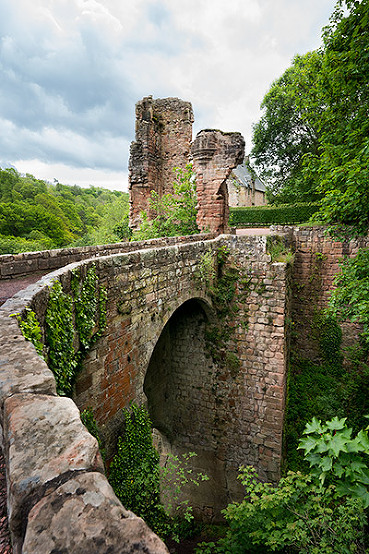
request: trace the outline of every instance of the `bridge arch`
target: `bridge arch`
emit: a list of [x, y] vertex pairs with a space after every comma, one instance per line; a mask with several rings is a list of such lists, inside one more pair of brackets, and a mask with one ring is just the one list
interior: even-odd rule
[[205, 473], [208, 477], [208, 481], [201, 483], [200, 487], [188, 484], [184, 491], [184, 496], [189, 500], [199, 518], [207, 519], [218, 518], [221, 510], [227, 503], [225, 463], [219, 451], [219, 441], [217, 435], [217, 429], [220, 416], [218, 408], [217, 381], [219, 374], [219, 369], [212, 359], [207, 341], [208, 325], [216, 322], [216, 314], [210, 303], [202, 298], [196, 297], [185, 301], [174, 311], [163, 328], [151, 355], [144, 380], [143, 389], [147, 399], [148, 410], [154, 429], [154, 442], [161, 456], [161, 464], [165, 464], [169, 453], [178, 456], [192, 452], [197, 455], [188, 462], [193, 471]]
[[[150, 241], [145, 248], [88, 260], [60, 269], [12, 300], [3, 307], [0, 316], [0, 330], [7, 341], [10, 327], [12, 331], [11, 347], [15, 352], [22, 340], [16, 321], [8, 315], [22, 312], [28, 306], [33, 309], [43, 328], [49, 297], [48, 287], [54, 278], [60, 281], [65, 294], [71, 294], [72, 273], [76, 270], [82, 280], [89, 267], [93, 266], [100, 284], [107, 292], [107, 328], [86, 354], [76, 385], [75, 401], [80, 410], [91, 405], [108, 443], [113, 444], [122, 423], [122, 409], [132, 401], [139, 403], [146, 401], [145, 389], [151, 404], [160, 403], [150, 389], [150, 379], [161, 344], [165, 345], [167, 329], [174, 326], [175, 344], [182, 345], [187, 359], [194, 342], [191, 328], [200, 329], [211, 312], [211, 304], [204, 281], [199, 277], [210, 252], [215, 265], [220, 250], [237, 263], [232, 269], [237, 271], [236, 310], [229, 312], [232, 340], [223, 348], [237, 359], [237, 366], [219, 363], [217, 367], [208, 359], [201, 332], [195, 358], [204, 373], [201, 381], [181, 389], [182, 403], [177, 407], [173, 398], [172, 407], [177, 410], [175, 427], [171, 430], [161, 416], [152, 408], [154, 423], [163, 430], [158, 436], [163, 446], [176, 454], [184, 451], [197, 450], [196, 469], [207, 471], [211, 478], [205, 495], [202, 489], [198, 499], [190, 498], [195, 507], [208, 516], [215, 514], [229, 502], [243, 497], [236, 478], [239, 464], [253, 464], [264, 478], [275, 480], [279, 475], [284, 407], [287, 343], [285, 316], [288, 312], [288, 272], [285, 264], [274, 264], [267, 253], [265, 237], [235, 237], [223, 235], [213, 239], [155, 247]], [[9, 381], [16, 381], [5, 395], [4, 421], [9, 422], [14, 411], [13, 398], [23, 392], [34, 397], [36, 411], [41, 400], [38, 395], [48, 395], [47, 402], [54, 402], [53, 415], [60, 424], [61, 434], [66, 418], [56, 406], [61, 402], [55, 395], [55, 382], [44, 362], [33, 352], [33, 363], [38, 373], [35, 381], [33, 364], [29, 369], [28, 382], [23, 375], [17, 380], [18, 370], [6, 359]], [[203, 425], [193, 424], [188, 415], [195, 419], [196, 410], [202, 410]], [[57, 444], [59, 438], [53, 431], [42, 439]], [[185, 393], [192, 397], [189, 404], [185, 404]], [[180, 342], [182, 328], [188, 337]], [[24, 467], [21, 474], [27, 476], [30, 468]], [[200, 395], [201, 401], [194, 403], [195, 395]], [[11, 523], [18, 534], [18, 522]], [[11, 435], [5, 430], [7, 445]], [[24, 357], [14, 354], [14, 361]], [[190, 380], [196, 373], [187, 372]], [[95, 472], [96, 465], [93, 459], [91, 467]], [[42, 496], [42, 485], [37, 491]], [[177, 371], [177, 377], [181, 376], [182, 370]], [[176, 348], [176, 361], [180, 357]], [[219, 319], [220, 328], [225, 323]], [[76, 349], [79, 343], [76, 333]]]
[[211, 305], [199, 297], [184, 301], [173, 313], [165, 325], [153, 350], [147, 369], [143, 385], [143, 390], [147, 398], [148, 410], [154, 426], [171, 444], [182, 444], [193, 450], [195, 444], [204, 441], [204, 431], [208, 427], [207, 422], [212, 423], [208, 414], [211, 410], [211, 389], [214, 379], [214, 364], [207, 350], [206, 341], [206, 326], [209, 319], [216, 319]]

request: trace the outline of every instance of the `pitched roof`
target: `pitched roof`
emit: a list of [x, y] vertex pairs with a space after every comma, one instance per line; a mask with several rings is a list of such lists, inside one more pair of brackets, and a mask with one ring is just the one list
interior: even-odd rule
[[[234, 168], [231, 175], [238, 181], [240, 185], [248, 188], [252, 188], [253, 177], [248, 167], [243, 163]], [[264, 192], [266, 190], [265, 185], [261, 182], [259, 178], [255, 176], [254, 180], [255, 186], [255, 190]]]

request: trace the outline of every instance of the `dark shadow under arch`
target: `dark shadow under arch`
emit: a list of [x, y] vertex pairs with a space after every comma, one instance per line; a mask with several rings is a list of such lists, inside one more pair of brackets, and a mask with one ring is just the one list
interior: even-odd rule
[[[172, 444], [193, 447], [197, 444], [204, 446], [207, 427], [212, 423], [213, 414], [211, 410], [212, 398], [212, 385], [214, 378], [214, 365], [206, 347], [206, 322], [213, 317], [211, 308], [204, 301], [196, 298], [185, 302], [173, 314], [165, 326], [153, 351], [146, 374], [144, 385], [144, 392], [147, 398], [149, 413], [154, 426]], [[211, 436], [207, 436], [208, 442], [211, 443]]]

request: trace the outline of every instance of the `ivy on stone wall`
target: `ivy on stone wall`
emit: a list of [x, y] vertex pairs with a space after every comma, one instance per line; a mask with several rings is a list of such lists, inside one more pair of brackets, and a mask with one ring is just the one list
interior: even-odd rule
[[27, 307], [23, 316], [18, 315], [17, 317], [18, 323], [22, 333], [26, 340], [32, 342], [38, 354], [42, 357], [43, 352], [43, 348], [41, 328], [36, 316], [34, 312]]
[[55, 376], [57, 388], [57, 392], [62, 395], [70, 395], [72, 390], [72, 385], [78, 364], [79, 358], [79, 353], [75, 354], [74, 342], [73, 300], [70, 295], [64, 293], [60, 282], [56, 280], [51, 289], [45, 320], [46, 332], [46, 339], [48, 358], [48, 364]]
[[91, 435], [95, 437], [98, 443], [99, 449], [102, 457], [105, 462], [106, 456], [106, 452], [103, 441], [101, 437], [100, 431], [91, 407], [89, 407], [81, 412], [81, 420]]
[[71, 293], [64, 292], [59, 281], [55, 282], [51, 288], [45, 321], [46, 341], [48, 356], [48, 365], [55, 375], [57, 386], [57, 390], [60, 395], [71, 395], [74, 382], [84, 356], [87, 351], [102, 333], [106, 325], [106, 303], [107, 293], [105, 288], [99, 288], [98, 280], [95, 267], [91, 266], [84, 277], [80, 269], [75, 270], [72, 274], [71, 283]]
[[224, 246], [220, 246], [215, 253], [209, 250], [201, 258], [198, 270], [195, 274], [195, 278], [206, 290], [212, 300], [213, 306], [217, 315], [217, 323], [208, 322], [205, 332], [206, 343], [209, 352], [213, 360], [218, 366], [227, 368], [233, 377], [236, 377], [240, 367], [240, 361], [236, 353], [231, 352], [231, 341], [234, 331], [234, 327], [232, 321], [239, 309], [236, 300], [237, 283], [242, 281], [239, 268], [231, 257], [229, 249]]

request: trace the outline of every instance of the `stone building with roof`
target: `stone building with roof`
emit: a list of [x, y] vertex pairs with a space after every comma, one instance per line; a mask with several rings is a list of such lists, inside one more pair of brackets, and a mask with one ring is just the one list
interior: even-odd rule
[[243, 163], [234, 168], [227, 180], [227, 184], [229, 199], [229, 207], [246, 206], [261, 206], [266, 204], [265, 186], [250, 168], [248, 157], [246, 157]]

